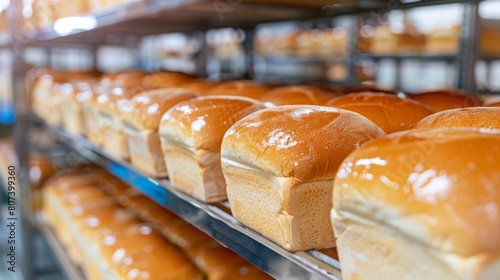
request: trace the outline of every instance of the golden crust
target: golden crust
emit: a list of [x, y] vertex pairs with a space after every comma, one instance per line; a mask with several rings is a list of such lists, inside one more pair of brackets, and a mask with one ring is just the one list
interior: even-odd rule
[[258, 99], [265, 103], [269, 107], [273, 106], [286, 105], [322, 105], [329, 100], [335, 96], [335, 94], [331, 92], [318, 87], [312, 86], [282, 86], [284, 87], [279, 87], [264, 94]]
[[399, 131], [406, 130], [413, 128], [415, 124], [423, 118], [432, 114], [432, 110], [422, 103], [413, 100], [400, 98], [394, 95], [379, 93], [364, 92], [341, 96], [333, 99], [327, 102], [325, 106], [330, 106], [355, 112], [360, 114], [366, 117], [372, 121], [388, 134]]
[[221, 156], [251, 166], [255, 166], [278, 177], [294, 177], [302, 181], [310, 181], [332, 179], [343, 159], [351, 152], [367, 141], [385, 135], [383, 131], [373, 123], [359, 114], [344, 110], [320, 106], [302, 105], [287, 105], [269, 109], [265, 109], [250, 115], [233, 125], [225, 135], [222, 145]]
[[[497, 170], [500, 165], [500, 131], [472, 129], [433, 129], [407, 131], [393, 134], [374, 140], [350, 154], [342, 164], [335, 179], [334, 190], [334, 221], [340, 217], [353, 221], [363, 220], [371, 224], [375, 223], [384, 224], [386, 228], [392, 228], [428, 248], [459, 255], [463, 257], [477, 254], [498, 255], [500, 248], [500, 213], [497, 206], [500, 205], [500, 175]], [[337, 234], [342, 230], [338, 228]]]
[[227, 96], [208, 96], [206, 97], [201, 97], [182, 102], [171, 108], [162, 118], [160, 126], [160, 136], [167, 140], [181, 143], [195, 149], [202, 149], [207, 151], [218, 152], [224, 135], [229, 128], [237, 121], [249, 114], [265, 107], [255, 100], [243, 97]]
[[410, 95], [410, 99], [411, 98], [420, 102], [430, 107], [434, 112], [438, 112], [449, 109], [461, 108], [481, 106], [482, 104], [479, 98], [475, 96], [461, 92], [443, 91], [433, 91], [431, 92], [426, 92], [415, 94]]
[[418, 129], [443, 128], [485, 128], [500, 129], [500, 108], [494, 107], [472, 107], [468, 108], [464, 108], [445, 110], [426, 117], [416, 124], [415, 128]]
[[149, 130], [147, 129], [157, 130], [159, 126], [160, 120], [164, 113], [179, 102], [193, 98], [198, 95], [188, 90], [177, 88], [171, 88], [169, 89], [156, 89], [143, 92], [132, 97], [123, 111], [123, 120], [133, 125], [142, 130]]
[[223, 95], [240, 96], [252, 98], [257, 99], [262, 95], [272, 89], [269, 87], [258, 84], [252, 81], [244, 80], [238, 81], [231, 81], [223, 83], [211, 89], [206, 95]]

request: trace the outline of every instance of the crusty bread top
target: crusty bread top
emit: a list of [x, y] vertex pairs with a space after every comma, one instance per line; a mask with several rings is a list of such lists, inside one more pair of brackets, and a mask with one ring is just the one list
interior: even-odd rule
[[306, 105], [285, 105], [259, 111], [244, 118], [231, 127], [224, 137], [221, 154], [223, 158], [256, 167], [279, 177], [294, 177], [299, 180], [306, 181], [333, 179], [340, 164], [348, 154], [369, 140], [385, 135], [381, 129], [368, 119], [354, 112], [329, 107]]
[[459, 127], [468, 128], [466, 127], [475, 128], [487, 128], [500, 129], [500, 108], [496, 107], [471, 107], [469, 108], [464, 108], [445, 110], [426, 117], [416, 124], [415, 128], [418, 129], [441, 128], [461, 128]]
[[218, 85], [217, 83], [213, 82], [203, 79], [196, 79], [186, 83], [178, 86], [179, 88], [183, 88], [192, 91], [197, 94], [203, 96], [203, 95], [207, 95], [208, 92], [216, 86]]
[[357, 217], [372, 223], [393, 228], [432, 248], [448, 253], [466, 256], [487, 252], [499, 252], [500, 248], [500, 145], [500, 132], [488, 129], [433, 129], [429, 130], [413, 130], [392, 134], [372, 141], [348, 156], [339, 169], [334, 186], [334, 208], [337, 214], [344, 217]]
[[223, 95], [240, 96], [252, 98], [257, 99], [262, 95], [270, 90], [272, 88], [247, 80], [241, 80], [237, 81], [233, 81], [225, 82], [211, 89], [206, 95]]
[[334, 97], [336, 97], [334, 93], [315, 86], [301, 86], [287, 86], [279, 87], [264, 94], [258, 99], [263, 102], [268, 107], [283, 105], [322, 105], [329, 100]]
[[408, 95], [413, 99], [425, 104], [431, 108], [434, 112], [438, 112], [449, 109], [461, 108], [481, 106], [482, 105], [480, 99], [473, 95], [460, 92], [444, 91], [433, 91], [431, 92], [423, 92], [423, 93]]
[[141, 85], [144, 78], [148, 73], [140, 70], [129, 70], [131, 71], [126, 71], [115, 73], [108, 73], [102, 75], [100, 81], [100, 85], [106, 87], [121, 87]]
[[142, 86], [130, 86], [126, 87], [117, 87], [107, 90], [102, 94], [97, 95], [96, 100], [96, 107], [100, 109], [101, 111], [105, 111], [113, 114], [119, 116], [122, 112], [127, 110], [128, 102], [132, 97], [142, 92], [146, 91], [146, 88]]
[[257, 101], [249, 98], [230, 96], [207, 96], [193, 99], [179, 103], [168, 111], [162, 118], [159, 133], [162, 138], [172, 142], [181, 143], [193, 149], [200, 149], [215, 152], [220, 151], [220, 146], [225, 132], [237, 121], [251, 113], [264, 108], [264, 106]]
[[412, 100], [400, 98], [394, 95], [379, 93], [364, 92], [341, 96], [328, 101], [325, 105], [356, 112], [366, 117], [375, 123], [387, 133], [392, 133], [413, 128], [415, 124], [423, 118], [432, 114], [432, 110], [420, 102]]
[[198, 95], [188, 90], [177, 88], [170, 88], [168, 89], [158, 89], [146, 91], [136, 95], [131, 98], [126, 106], [121, 107], [122, 113], [123, 121], [133, 125], [139, 129], [145, 130], [150, 129], [158, 130], [160, 120], [164, 113], [179, 102], [193, 98]]
[[186, 83], [190, 82], [196, 78], [195, 76], [188, 74], [180, 72], [168, 72], [160, 72], [154, 73], [144, 76], [142, 83], [145, 87], [150, 88], [163, 88], [176, 87]]

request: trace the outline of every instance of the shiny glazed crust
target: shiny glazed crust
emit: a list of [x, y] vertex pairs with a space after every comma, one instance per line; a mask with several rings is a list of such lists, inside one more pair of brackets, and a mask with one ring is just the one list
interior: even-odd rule
[[473, 107], [469, 108], [464, 108], [445, 110], [426, 117], [416, 124], [415, 128], [418, 129], [441, 128], [461, 128], [459, 127], [468, 128], [466, 127], [475, 128], [485, 128], [500, 129], [500, 107]]
[[500, 185], [500, 131], [471, 129], [433, 129], [408, 131], [392, 134], [372, 141], [354, 152], [343, 162], [335, 178], [332, 217], [344, 278], [349, 279], [363, 279], [375, 275], [381, 279], [466, 279], [494, 279], [500, 272], [500, 229], [499, 225]]
[[379, 93], [364, 92], [341, 96], [333, 99], [327, 102], [325, 106], [330, 106], [355, 112], [365, 116], [376, 124], [387, 133], [392, 133], [413, 128], [415, 124], [423, 118], [428, 116], [434, 112], [431, 109], [422, 103], [413, 100], [400, 98], [394, 95]]

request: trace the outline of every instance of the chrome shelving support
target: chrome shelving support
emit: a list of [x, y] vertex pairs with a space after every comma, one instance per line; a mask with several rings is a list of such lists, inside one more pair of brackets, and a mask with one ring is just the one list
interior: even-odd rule
[[479, 12], [479, 0], [474, 0], [464, 4], [464, 10], [460, 41], [460, 52], [458, 56], [458, 71], [457, 88], [472, 92], [476, 90], [475, 70], [478, 59], [479, 44], [481, 36], [481, 30]]
[[16, 119], [14, 124], [13, 133], [15, 146], [18, 157], [18, 165], [15, 170], [17, 176], [15, 194], [15, 216], [16, 232], [16, 279], [32, 280], [34, 275], [33, 270], [33, 224], [31, 189], [29, 181], [29, 143], [28, 139], [29, 127], [28, 119], [29, 101], [24, 78], [26, 67], [23, 56], [26, 40], [23, 36], [23, 10], [22, 1], [11, 1], [11, 5], [8, 12], [9, 20], [9, 29], [13, 59], [13, 88], [14, 106], [16, 114]]
[[245, 59], [245, 66], [246, 70], [245, 73], [245, 78], [251, 79], [255, 77], [255, 72], [254, 74], [255, 66], [255, 58], [254, 45], [255, 33], [255, 29], [245, 29], [244, 31], [244, 35], [245, 37], [243, 43]]

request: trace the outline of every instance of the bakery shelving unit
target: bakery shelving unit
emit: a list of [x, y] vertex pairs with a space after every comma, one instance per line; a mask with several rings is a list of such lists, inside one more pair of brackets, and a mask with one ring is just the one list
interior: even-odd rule
[[[94, 13], [58, 20], [52, 25], [33, 33], [24, 34], [22, 28], [22, 1], [13, 1], [10, 14], [11, 32], [22, 36], [14, 36], [10, 44], [14, 58], [13, 77], [15, 110], [17, 116], [14, 128], [14, 137], [19, 158], [19, 215], [20, 224], [17, 234], [21, 237], [19, 248], [19, 265], [23, 275], [18, 279], [33, 279], [30, 253], [33, 215], [28, 177], [28, 148], [27, 131], [39, 121], [29, 113], [28, 96], [24, 83], [24, 75], [26, 68], [23, 57], [24, 49], [35, 46], [87, 47], [94, 51], [100, 46], [111, 44], [137, 46], [143, 36], [173, 32], [191, 33], [224, 27], [242, 28], [248, 36], [245, 45], [247, 70], [250, 75], [254, 70], [252, 35], [256, 24], [288, 20], [306, 20], [369, 12], [382, 13], [394, 9], [402, 9], [420, 6], [462, 2], [468, 7], [465, 14], [466, 32], [476, 29], [478, 1], [454, 1], [444, 0], [422, 1], [370, 1], [366, 0], [338, 2], [334, 0], [321, 2], [331, 4], [326, 6], [271, 4], [261, 0], [233, 1], [217, 1], [226, 6], [214, 6], [215, 2], [207, 0], [183, 0], [171, 1], [148, 0], [131, 2]], [[239, 223], [223, 209], [229, 205], [205, 204], [176, 190], [165, 180], [159, 180], [145, 176], [135, 170], [128, 163], [115, 159], [100, 148], [94, 146], [82, 137], [73, 135], [57, 127], [41, 123], [70, 148], [107, 169], [114, 174], [144, 192], [157, 202], [181, 216], [271, 275], [280, 279], [341, 279], [340, 266], [337, 261], [316, 251], [290, 253]], [[468, 32], [462, 40], [461, 69], [467, 69], [462, 75], [462, 89], [473, 85], [473, 67], [466, 68], [476, 62], [476, 42], [469, 42]], [[70, 276], [75, 269], [70, 263], [61, 262]], [[64, 254], [56, 242], [51, 242], [57, 254]], [[50, 231], [44, 230], [51, 241]]]

